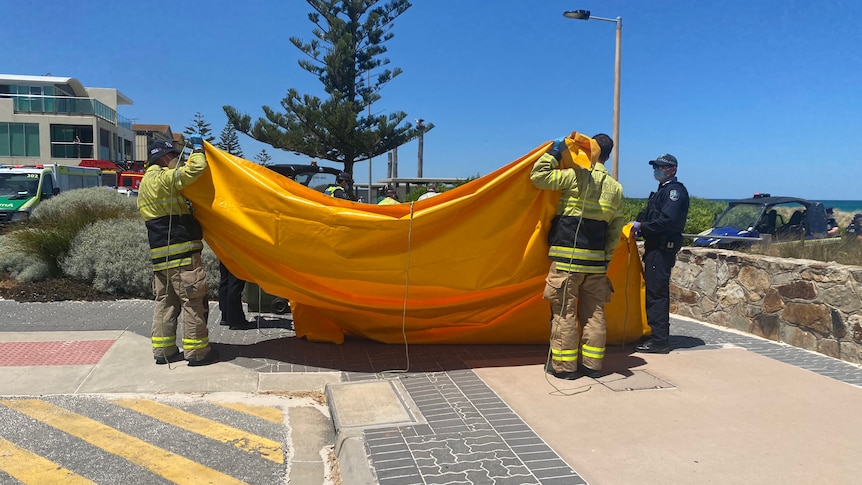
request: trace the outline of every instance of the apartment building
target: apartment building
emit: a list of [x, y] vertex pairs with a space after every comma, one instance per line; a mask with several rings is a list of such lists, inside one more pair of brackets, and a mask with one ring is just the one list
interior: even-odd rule
[[115, 161], [137, 160], [139, 156], [135, 150], [136, 136], [130, 121], [118, 113], [118, 106], [134, 104], [132, 100], [116, 89], [86, 87], [76, 78], [47, 76], [31, 76], [0, 74], [0, 164], [21, 164], [54, 163], [62, 165], [78, 165], [82, 159], [95, 159]]

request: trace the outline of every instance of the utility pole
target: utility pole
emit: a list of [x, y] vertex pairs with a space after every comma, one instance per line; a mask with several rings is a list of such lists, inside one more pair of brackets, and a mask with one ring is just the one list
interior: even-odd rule
[[426, 126], [423, 119], [417, 119], [416, 122], [417, 123], [416, 127], [419, 132], [418, 139], [418, 172], [417, 177], [422, 179], [423, 175], [423, 161], [424, 139], [424, 133], [426, 129]]

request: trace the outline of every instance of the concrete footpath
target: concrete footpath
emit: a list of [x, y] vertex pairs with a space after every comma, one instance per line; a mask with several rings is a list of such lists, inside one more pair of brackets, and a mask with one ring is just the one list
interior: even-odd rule
[[[226, 393], [253, 396], [274, 392], [325, 392], [330, 424], [297, 412], [289, 424], [302, 430], [290, 434], [293, 444], [333, 442], [344, 484], [423, 484], [440, 483], [513, 484], [859, 483], [861, 472], [862, 443], [862, 368], [838, 360], [688, 319], [674, 318], [671, 330], [673, 351], [667, 355], [632, 354], [632, 346], [609, 348], [604, 377], [562, 381], [543, 373], [547, 345], [388, 345], [350, 339], [342, 345], [311, 343], [294, 337], [290, 319], [264, 313], [258, 329], [238, 331], [210, 323], [211, 339], [225, 360], [202, 368], [188, 368], [183, 361], [169, 367], [153, 365], [148, 341], [152, 301], [21, 303], [0, 301], [0, 396], [109, 394]], [[304, 475], [292, 475], [291, 483], [330, 483], [319, 465]], [[210, 321], [219, 321], [214, 307]]]

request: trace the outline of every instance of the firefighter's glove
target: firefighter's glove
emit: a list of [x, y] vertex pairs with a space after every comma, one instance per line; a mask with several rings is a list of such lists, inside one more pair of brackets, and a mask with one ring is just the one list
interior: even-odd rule
[[559, 161], [561, 160], [563, 152], [569, 150], [565, 142], [565, 137], [554, 138], [551, 148], [547, 151]]
[[636, 221], [632, 223], [632, 230], [631, 232], [632, 236], [636, 236], [635, 237], [640, 235], [640, 222]]
[[189, 139], [193, 150], [202, 150], [203, 148], [203, 143], [202, 136], [199, 134], [192, 134]]

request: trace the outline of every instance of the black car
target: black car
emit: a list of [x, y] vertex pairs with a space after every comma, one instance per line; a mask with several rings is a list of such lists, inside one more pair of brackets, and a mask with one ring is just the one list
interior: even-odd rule
[[827, 238], [827, 219], [826, 210], [822, 203], [794, 197], [774, 196], [763, 194], [749, 198], [732, 201], [724, 211], [716, 219], [713, 228], [703, 232], [693, 241], [693, 246], [710, 247], [729, 249], [736, 249], [750, 246], [752, 241], [765, 241], [776, 242], [796, 240], [821, 239]]
[[314, 163], [309, 165], [297, 164], [281, 164], [267, 165], [266, 168], [272, 170], [297, 182], [321, 192], [325, 191], [326, 188], [336, 183], [336, 177], [342, 171], [336, 168], [320, 166]]

